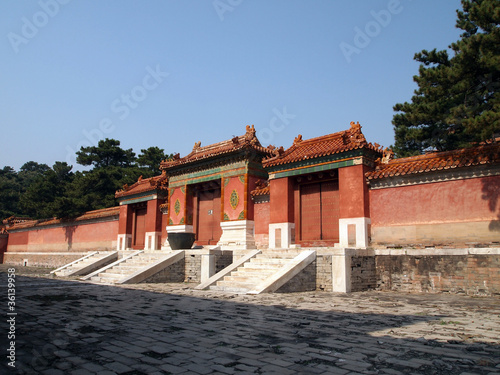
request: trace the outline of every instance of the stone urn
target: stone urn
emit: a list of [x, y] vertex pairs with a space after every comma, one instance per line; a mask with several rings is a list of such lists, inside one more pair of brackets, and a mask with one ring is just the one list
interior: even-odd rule
[[172, 250], [189, 249], [193, 246], [195, 239], [195, 234], [193, 233], [169, 233], [167, 239], [169, 243]]

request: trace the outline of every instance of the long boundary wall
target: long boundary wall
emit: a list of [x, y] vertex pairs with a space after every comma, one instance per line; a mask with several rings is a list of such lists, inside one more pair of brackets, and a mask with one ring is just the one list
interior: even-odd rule
[[118, 208], [91, 211], [74, 220], [53, 220], [40, 222], [32, 221], [16, 224], [9, 229], [7, 248], [3, 256], [3, 263], [17, 265], [56, 267], [63, 265], [79, 258], [89, 252], [99, 250], [115, 250], [118, 231]]

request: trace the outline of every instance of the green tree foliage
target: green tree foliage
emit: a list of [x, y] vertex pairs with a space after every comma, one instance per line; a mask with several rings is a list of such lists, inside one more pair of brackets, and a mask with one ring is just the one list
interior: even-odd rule
[[10, 216], [15, 215], [19, 212], [18, 205], [20, 195], [21, 191], [21, 185], [17, 174], [14, 169], [6, 165], [3, 169], [0, 169], [0, 221]]
[[394, 151], [398, 157], [415, 155], [427, 150], [449, 150], [493, 139], [500, 132], [500, 0], [462, 0], [463, 11], [457, 11], [458, 19], [455, 27], [462, 29], [461, 39], [450, 45], [452, 57], [446, 51], [424, 50], [416, 54], [414, 59], [421, 63], [418, 76], [413, 77], [418, 86], [410, 103], [395, 104], [394, 110], [398, 112], [394, 117], [395, 139]]
[[72, 167], [64, 162], [56, 162], [52, 169], [48, 169], [42, 174], [36, 177], [20, 197], [20, 207], [23, 213], [32, 218], [38, 219], [54, 217], [66, 217], [78, 214], [72, 211], [72, 205], [66, 198], [67, 189], [72, 180], [74, 175], [71, 171]]
[[96, 168], [111, 167], [111, 166], [118, 167], [130, 167], [136, 162], [135, 154], [131, 149], [125, 150], [120, 147], [120, 141], [107, 138], [104, 140], [100, 140], [97, 146], [82, 147], [77, 153], [77, 163], [87, 167], [91, 165]]
[[141, 150], [141, 153], [137, 159], [132, 149], [125, 150], [120, 147], [120, 142], [113, 139], [106, 139], [99, 142], [97, 146], [83, 147], [77, 153], [77, 162], [84, 166], [91, 166], [91, 170], [80, 172], [72, 172], [72, 166], [62, 162], [57, 162], [51, 167], [31, 161], [23, 165], [18, 172], [8, 166], [0, 170], [0, 221], [12, 215], [38, 219], [55, 217], [60, 218], [72, 218], [90, 210], [112, 207], [116, 205], [115, 192], [126, 184], [133, 184], [141, 175], [145, 178], [159, 174], [159, 162], [167, 157], [162, 149], [155, 147]]
[[160, 162], [168, 158], [170, 155], [165, 154], [164, 150], [157, 147], [150, 147], [147, 149], [141, 149], [141, 153], [137, 159], [137, 164], [144, 169], [144, 173], [143, 177], [151, 177], [160, 174], [159, 165], [160, 167]]

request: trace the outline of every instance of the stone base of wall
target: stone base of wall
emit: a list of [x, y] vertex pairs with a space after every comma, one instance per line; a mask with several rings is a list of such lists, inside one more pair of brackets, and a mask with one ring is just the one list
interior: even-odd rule
[[332, 255], [317, 255], [316, 260], [316, 284], [317, 290], [325, 291], [328, 292], [332, 292]]
[[269, 248], [269, 234], [265, 233], [267, 234], [256, 234], [254, 235], [255, 239], [255, 242], [257, 249], [265, 249]]
[[217, 250], [211, 250], [210, 253], [211, 254], [215, 255], [215, 273], [219, 272], [228, 266], [233, 262], [233, 251]]
[[402, 244], [407, 247], [410, 244], [443, 245], [451, 245], [472, 243], [476, 242], [485, 243], [499, 243], [499, 226], [498, 221], [486, 220], [488, 221], [476, 221], [449, 223], [420, 224], [406, 225], [379, 226], [373, 225], [371, 228], [371, 240], [373, 245], [396, 244]]
[[300, 272], [281, 287], [275, 292], [280, 293], [284, 293], [299, 292], [312, 291], [316, 290], [316, 277], [317, 269], [316, 260], [307, 266]]
[[471, 295], [500, 295], [500, 254], [467, 255], [398, 255], [384, 255], [375, 257], [377, 276], [377, 289], [415, 293], [437, 293], [441, 292], [460, 293]]
[[143, 281], [142, 283], [179, 283], [184, 281], [185, 277], [185, 259], [182, 259]]
[[88, 252], [67, 252], [63, 253], [27, 252], [5, 252], [3, 263], [18, 266], [29, 266], [40, 267], [57, 268], [74, 261], [88, 254]]
[[377, 283], [376, 264], [375, 257], [371, 256], [353, 256], [351, 259], [351, 292], [363, 291], [377, 288]]

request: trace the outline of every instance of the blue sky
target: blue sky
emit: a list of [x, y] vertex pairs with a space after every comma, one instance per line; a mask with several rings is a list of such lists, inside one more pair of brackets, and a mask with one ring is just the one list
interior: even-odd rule
[[52, 166], [55, 161], [66, 161], [76, 166], [74, 151], [106, 137], [120, 140], [123, 148], [133, 148], [137, 155], [144, 147], [157, 146], [169, 152], [189, 153], [197, 140], [206, 145], [244, 134], [246, 124], [254, 124], [262, 144], [289, 147], [299, 133], [305, 139], [348, 129], [350, 121], [359, 121], [368, 141], [388, 146], [394, 142], [392, 121], [394, 104], [410, 100], [416, 86], [412, 78], [418, 71], [418, 64], [413, 59], [414, 54], [424, 49], [444, 49], [459, 38], [460, 31], [454, 27], [460, 0], [408, 0], [176, 0], [109, 0], [105, 1], [59, 0], [22, 1], [5, 0], [0, 2], [0, 167], [7, 165], [17, 170], [26, 162], [32, 160]]

